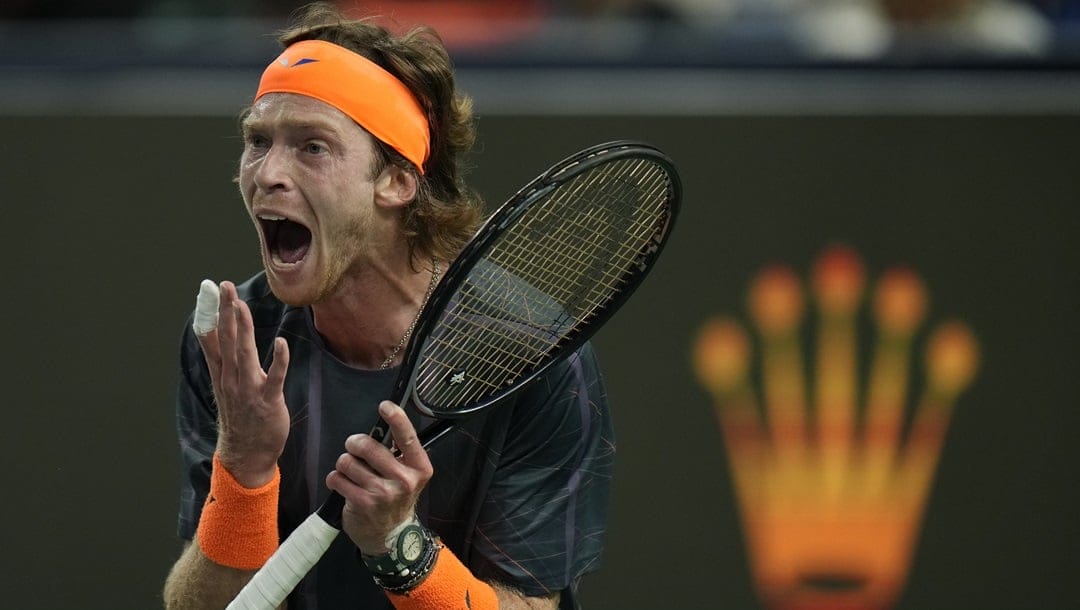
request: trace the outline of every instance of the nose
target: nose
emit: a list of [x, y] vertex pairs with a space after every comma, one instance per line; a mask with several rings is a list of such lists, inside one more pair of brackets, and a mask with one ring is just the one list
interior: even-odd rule
[[292, 184], [287, 147], [279, 145], [271, 145], [262, 158], [257, 161], [254, 170], [253, 179], [256, 187], [263, 191], [268, 192], [280, 190], [288, 190]]

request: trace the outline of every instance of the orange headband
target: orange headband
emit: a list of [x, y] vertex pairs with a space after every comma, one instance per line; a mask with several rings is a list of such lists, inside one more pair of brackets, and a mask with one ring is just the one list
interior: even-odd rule
[[267, 67], [262, 76], [255, 99], [269, 92], [294, 93], [311, 97], [333, 106], [351, 118], [377, 138], [390, 146], [416, 165], [422, 175], [429, 150], [429, 133], [426, 115], [409, 89], [390, 73], [358, 54], [329, 42], [318, 40], [305, 40], [291, 45]]

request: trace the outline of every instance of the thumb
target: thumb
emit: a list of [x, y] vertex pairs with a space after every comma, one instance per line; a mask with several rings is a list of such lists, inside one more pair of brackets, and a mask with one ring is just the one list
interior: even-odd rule
[[413, 468], [426, 469], [430, 467], [430, 462], [426, 451], [420, 442], [416, 431], [403, 408], [387, 400], [380, 403], [378, 407], [379, 416], [389, 425], [394, 445], [400, 452], [402, 462]]

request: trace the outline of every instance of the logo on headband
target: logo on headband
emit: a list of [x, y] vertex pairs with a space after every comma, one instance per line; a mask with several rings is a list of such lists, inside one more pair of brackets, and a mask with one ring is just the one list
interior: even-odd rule
[[311, 63], [315, 63], [319, 61], [318, 59], [310, 58], [301, 58], [291, 65], [288, 62], [288, 58], [282, 57], [277, 61], [283, 66], [288, 67], [295, 67], [306, 64]]

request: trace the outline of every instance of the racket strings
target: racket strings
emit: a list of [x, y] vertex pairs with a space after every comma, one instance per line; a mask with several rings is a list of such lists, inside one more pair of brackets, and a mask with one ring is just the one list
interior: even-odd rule
[[[534, 218], [516, 234], [508, 236], [504, 245], [509, 252], [521, 252], [526, 246], [543, 262], [522, 275], [525, 280], [539, 286], [543, 285], [550, 296], [569, 306], [577, 302], [587, 304], [596, 302], [595, 293], [611, 293], [624, 280], [626, 268], [640, 257], [642, 249], [656, 234], [656, 209], [643, 209], [643, 203], [654, 202], [662, 206], [667, 185], [664, 175], [654, 172], [648, 176], [652, 180], [639, 183], [625, 183], [624, 188], [613, 189], [617, 184], [605, 175], [592, 176], [592, 181], [553, 195], [552, 199], [561, 199], [561, 203], [569, 203], [580, 197], [590, 200], [604, 199], [605, 203], [591, 208], [573, 223], [568, 223], [559, 215], [564, 212], [557, 205], [547, 206], [548, 214]], [[513, 266], [499, 251], [493, 251], [489, 257], [504, 266]], [[606, 191], [598, 192], [596, 181], [607, 187]], [[564, 278], [576, 278], [575, 286], [566, 282]], [[582, 295], [582, 286], [588, 287], [592, 292]], [[553, 283], [550, 278], [559, 278], [559, 283]], [[546, 235], [543, 240], [533, 235]]]
[[668, 173], [652, 161], [633, 158], [601, 164], [574, 177], [555, 188], [499, 237], [480, 263], [475, 266], [426, 343], [416, 379], [415, 394], [433, 411], [451, 412], [463, 405], [475, 403], [509, 386], [544, 362], [547, 355], [571, 338], [616, 295], [638, 270], [639, 262], [662, 230], [672, 185]]
[[[489, 304], [463, 299], [445, 316], [443, 331], [432, 335], [428, 348], [428, 363], [448, 371], [459, 371], [468, 362], [474, 369], [484, 371], [483, 375], [470, 377], [470, 381], [481, 387], [473, 389], [478, 392], [504, 387], [515, 380], [521, 367], [535, 366], [557, 336], [552, 334], [549, 327], [528, 322], [539, 318], [532, 315], [516, 315], [512, 318], [498, 317], [508, 311], [519, 314], [519, 310], [503, 307], [501, 313], [493, 312]], [[435, 378], [429, 378], [417, 385], [421, 394], [432, 388]], [[528, 302], [524, 295], [514, 301], [519, 304]]]
[[[521, 268], [520, 277], [561, 303], [571, 319], [584, 316], [620, 288], [626, 277], [626, 269], [638, 257], [645, 243], [655, 235], [656, 209], [642, 211], [643, 202], [658, 201], [663, 204], [667, 186], [665, 176], [656, 172], [649, 174], [652, 182], [639, 179], [635, 182], [617, 179], [623, 173], [640, 174], [615, 166], [570, 185], [561, 192], [553, 194], [544, 214], [538, 214], [528, 222], [522, 222], [517, 232], [508, 236], [502, 248], [494, 248], [489, 258], [503, 268]], [[565, 209], [580, 200], [602, 202], [589, 208], [569, 223], [565, 219], [574, 211]], [[542, 264], [529, 267], [515, 264], [510, 258], [521, 252], [527, 252], [531, 260], [539, 260]], [[555, 326], [562, 326], [563, 319], [556, 319]]]
[[499, 356], [510, 356], [501, 360], [512, 363], [526, 354], [533, 353], [552, 342], [532, 329], [522, 328], [520, 332], [508, 334], [506, 321], [496, 321], [499, 326], [497, 334], [489, 336], [492, 332], [492, 321], [478, 317], [471, 317], [460, 311], [450, 323], [454, 327], [446, 334], [456, 341], [461, 341], [461, 337], [469, 337], [474, 340], [452, 343], [443, 337], [432, 337], [432, 363], [440, 362], [438, 354], [443, 354], [441, 364], [452, 369], [456, 361], [451, 358], [464, 359], [478, 359], [498, 369], [506, 371], [512, 370], [495, 360]]
[[[520, 230], [506, 239], [506, 245], [511, 248], [520, 248], [520, 243], [514, 239], [523, 240], [531, 246], [544, 249], [550, 252], [559, 252], [560, 256], [545, 259], [550, 263], [562, 262], [571, 263], [589, 260], [582, 254], [597, 253], [607, 250], [609, 254], [612, 246], [630, 251], [636, 247], [627, 222], [611, 223], [612, 219], [625, 220], [632, 214], [641, 215], [636, 202], [627, 198], [634, 193], [607, 192], [592, 192], [587, 190], [591, 185], [584, 183], [582, 189], [573, 189], [551, 195], [553, 199], [561, 198], [565, 204], [578, 198], [605, 199], [605, 204], [589, 209], [573, 223], [567, 223], [563, 217], [566, 212], [555, 206], [547, 206], [548, 215], [533, 217], [528, 224], [524, 223]], [[578, 256], [567, 256], [563, 248], [569, 248], [570, 253], [577, 252]], [[606, 238], [606, 246], [597, 242], [597, 238]], [[493, 252], [491, 258], [499, 258], [498, 252]]]
[[[417, 385], [417, 393], [430, 401], [432, 396], [442, 395], [442, 400], [453, 400], [453, 404], [468, 403], [512, 384], [520, 374], [522, 365], [536, 365], [537, 359], [523, 360], [521, 354], [538, 353], [534, 350], [512, 349], [524, 347], [519, 343], [505, 342], [489, 342], [482, 345], [474, 341], [472, 347], [455, 346], [451, 359], [442, 360], [434, 356], [430, 363], [447, 371], [449, 376], [441, 379], [429, 375]], [[460, 391], [454, 394], [438, 389], [442, 384], [459, 385]], [[428, 402], [428, 406], [434, 410], [446, 410], [448, 407]], [[485, 373], [481, 375], [472, 374], [476, 369]], [[455, 381], [454, 375], [461, 375], [460, 381]], [[463, 368], [465, 363], [470, 365], [469, 369]]]

